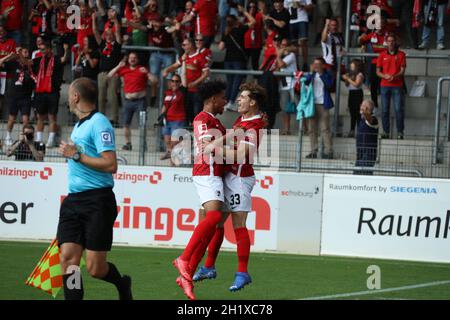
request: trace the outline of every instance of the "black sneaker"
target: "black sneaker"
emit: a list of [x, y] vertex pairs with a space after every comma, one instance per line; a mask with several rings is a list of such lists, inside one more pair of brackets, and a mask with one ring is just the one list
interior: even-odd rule
[[381, 139], [389, 139], [390, 138], [389, 135], [390, 134], [384, 133], [382, 134], [381, 135]]
[[317, 152], [312, 152], [306, 156], [306, 159], [317, 159]]
[[403, 133], [399, 133], [397, 137], [398, 140], [403, 140], [404, 138], [404, 137]]
[[127, 275], [124, 275], [122, 278], [122, 287], [120, 291], [119, 292], [119, 300], [133, 300], [131, 288], [132, 284], [131, 277]]
[[132, 149], [132, 144], [130, 143], [126, 143], [122, 148], [122, 150], [129, 151], [133, 150]]

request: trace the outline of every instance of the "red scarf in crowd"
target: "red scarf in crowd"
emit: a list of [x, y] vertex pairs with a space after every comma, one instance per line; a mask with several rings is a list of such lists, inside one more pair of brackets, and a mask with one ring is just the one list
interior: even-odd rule
[[102, 53], [103, 55], [108, 57], [108, 59], [111, 55], [113, 48], [113, 43], [111, 42], [106, 42], [106, 46], [103, 50]]
[[45, 56], [42, 57], [40, 62], [39, 69], [36, 81], [36, 88], [35, 92], [38, 93], [51, 93], [52, 91], [52, 78], [54, 67], [54, 56], [53, 54], [48, 58], [50, 59], [48, 63], [47, 68], [45, 68], [45, 61], [47, 57]]

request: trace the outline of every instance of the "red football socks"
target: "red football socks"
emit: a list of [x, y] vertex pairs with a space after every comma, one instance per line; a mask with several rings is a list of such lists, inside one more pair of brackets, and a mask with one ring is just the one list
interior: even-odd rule
[[203, 256], [207, 245], [214, 234], [217, 224], [221, 221], [222, 215], [221, 211], [208, 211], [206, 215], [205, 219], [200, 222], [195, 229], [190, 239], [188, 244], [180, 257], [183, 261], [191, 261], [191, 259], [198, 247], [201, 246], [202, 241], [208, 241], [204, 245], [204, 249], [202, 250], [199, 248], [200, 251], [195, 254]]
[[208, 254], [205, 263], [205, 267], [209, 268], [214, 267], [218, 254], [224, 238], [224, 228], [222, 227], [220, 228], [216, 228], [215, 233], [209, 244], [208, 249]]
[[247, 272], [248, 263], [249, 259], [250, 251], [250, 239], [249, 234], [247, 228], [243, 227], [245, 228], [239, 228], [235, 229], [235, 233], [237, 245], [238, 267], [238, 272]]

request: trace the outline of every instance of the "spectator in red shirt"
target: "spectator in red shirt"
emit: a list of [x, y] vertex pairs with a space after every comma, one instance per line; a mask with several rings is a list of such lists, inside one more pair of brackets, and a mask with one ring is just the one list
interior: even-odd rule
[[108, 77], [112, 77], [116, 75], [123, 78], [124, 86], [124, 117], [125, 139], [125, 144], [122, 148], [122, 150], [132, 151], [130, 124], [131, 126], [132, 119], [135, 112], [146, 111], [146, 92], [148, 80], [152, 83], [157, 81], [156, 77], [149, 72], [147, 68], [139, 64], [138, 56], [136, 52], [130, 52], [128, 55], [127, 63], [123, 60], [113, 69], [109, 72]]
[[198, 52], [193, 38], [187, 38], [183, 41], [182, 45], [184, 52], [183, 56], [176, 62], [163, 71], [163, 78], [167, 77], [171, 73], [180, 68], [182, 69], [181, 74], [186, 73], [186, 87], [187, 89], [185, 102], [187, 119], [189, 125], [191, 125], [194, 118], [201, 110], [202, 105], [197, 94], [199, 85], [205, 81], [209, 75], [209, 67], [207, 61]]
[[259, 59], [261, 54], [262, 48], [262, 42], [263, 22], [264, 18], [262, 13], [257, 10], [257, 3], [253, 1], [248, 3], [247, 10], [250, 15], [255, 19], [255, 24], [245, 34], [245, 50], [247, 53], [247, 55], [251, 61], [252, 69], [257, 70], [259, 65]]
[[5, 20], [4, 25], [8, 33], [9, 38], [13, 39], [19, 46], [22, 42], [22, 35], [21, 31], [22, 27], [23, 5], [23, 0], [2, 0], [0, 6], [0, 14]]
[[384, 133], [381, 138], [389, 138], [390, 132], [390, 102], [392, 97], [396, 116], [397, 138], [402, 140], [404, 136], [404, 75], [406, 67], [406, 58], [405, 53], [398, 48], [394, 34], [386, 36], [387, 50], [379, 55], [377, 63], [377, 74], [381, 79], [382, 122]]
[[179, 141], [172, 141], [172, 135], [175, 130], [184, 128], [186, 118], [184, 102], [184, 95], [180, 87], [182, 84], [182, 78], [178, 74], [174, 74], [169, 83], [169, 90], [165, 91], [164, 104], [161, 114], [165, 119], [165, 123], [162, 132], [166, 147], [166, 154], [160, 159], [162, 160], [171, 159], [171, 152], [175, 145], [179, 143]]
[[195, 24], [195, 34], [202, 34], [204, 38], [205, 43], [205, 47], [209, 48], [213, 41], [216, 33], [218, 20], [217, 18], [218, 10], [217, 4], [216, 0], [198, 0], [194, 6], [193, 10], [192, 10], [190, 19], [196, 17]]

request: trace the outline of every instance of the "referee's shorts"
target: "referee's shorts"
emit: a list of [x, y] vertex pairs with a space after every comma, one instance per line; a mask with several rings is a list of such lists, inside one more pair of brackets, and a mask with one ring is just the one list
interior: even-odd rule
[[97, 251], [110, 251], [113, 239], [113, 226], [117, 216], [117, 206], [115, 196], [111, 188], [102, 188], [76, 193], [72, 193], [67, 196], [61, 204], [59, 221], [57, 235], [58, 244], [69, 243], [76, 243], [88, 250]]

